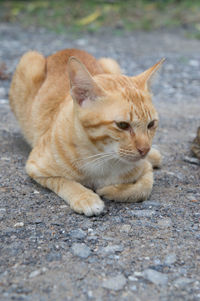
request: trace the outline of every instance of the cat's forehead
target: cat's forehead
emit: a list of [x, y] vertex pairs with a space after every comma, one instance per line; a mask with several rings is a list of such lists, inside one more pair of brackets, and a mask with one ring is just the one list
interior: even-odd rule
[[153, 105], [151, 101], [151, 95], [148, 93], [137, 88], [132, 85], [133, 86], [122, 87], [119, 96], [123, 102], [122, 111], [126, 114], [126, 118], [132, 122], [140, 121], [143, 120], [147, 121], [157, 117], [157, 114]]
[[152, 105], [148, 105], [145, 103], [141, 102], [140, 104], [135, 105], [134, 103], [130, 103], [129, 116], [129, 120], [132, 122], [136, 122], [141, 120], [148, 121], [153, 120], [151, 119], [157, 118], [157, 114], [153, 106]]
[[147, 91], [138, 88], [133, 78], [122, 75], [103, 75], [98, 78], [100, 84], [108, 94], [109, 104], [111, 101], [112, 107], [112, 113], [118, 112], [118, 119], [122, 119], [132, 121], [130, 122], [135, 122], [143, 120], [146, 121], [152, 120], [153, 118], [157, 118], [157, 114], [153, 105], [151, 101], [151, 94]]
[[144, 103], [136, 104], [133, 102], [128, 102], [130, 103], [126, 103], [126, 105], [122, 106], [118, 112], [117, 118], [120, 122], [120, 120], [125, 120], [135, 124], [139, 123], [142, 121], [147, 122], [152, 120], [153, 119], [158, 118], [157, 112], [156, 111], [152, 105], [148, 105]]

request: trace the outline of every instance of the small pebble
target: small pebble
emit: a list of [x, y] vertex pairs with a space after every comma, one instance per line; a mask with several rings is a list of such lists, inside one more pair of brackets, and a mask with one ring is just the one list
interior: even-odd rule
[[142, 272], [142, 277], [147, 280], [157, 285], [161, 285], [162, 286], [167, 285], [168, 281], [168, 276], [164, 274], [159, 272], [152, 269], [147, 269]]
[[84, 46], [88, 44], [86, 43], [88, 43], [86, 39], [78, 39], [75, 41], [78, 46]]
[[122, 287], [124, 287], [126, 283], [126, 279], [123, 274], [118, 274], [118, 275], [113, 277], [109, 277], [103, 281], [102, 286], [104, 288], [111, 290], [118, 291], [122, 289], [124, 288]]
[[0, 208], [0, 220], [4, 218], [2, 217], [4, 217], [6, 213], [6, 209], [4, 208]]
[[151, 207], [149, 206], [154, 207], [160, 207], [161, 205], [162, 204], [156, 201], [151, 201], [147, 200], [147, 201], [142, 202], [142, 205], [146, 207]]
[[8, 102], [8, 100], [6, 99], [0, 99], [0, 104], [7, 104]]
[[127, 224], [125, 224], [120, 227], [120, 232], [122, 232], [129, 233], [129, 232], [131, 229], [131, 225]]
[[43, 267], [42, 269], [36, 270], [32, 272], [29, 274], [29, 278], [33, 278], [38, 276], [46, 272], [47, 270], [47, 268]]
[[165, 257], [164, 262], [165, 265], [170, 265], [174, 264], [177, 260], [176, 254], [174, 253], [170, 253], [172, 254], [169, 254]]
[[24, 223], [22, 222], [18, 222], [13, 226], [16, 227], [23, 227], [24, 225]]
[[36, 190], [35, 189], [33, 193], [35, 194], [39, 194], [40, 192]]
[[93, 292], [92, 291], [89, 291], [87, 292], [88, 298], [93, 298]]
[[192, 201], [200, 199], [199, 196], [197, 196], [192, 194], [188, 194], [187, 197], [188, 200]]
[[135, 285], [133, 285], [130, 287], [131, 291], [137, 291], [137, 286]]
[[91, 250], [90, 249], [86, 244], [82, 243], [74, 243], [72, 246], [72, 253], [77, 256], [83, 258], [88, 258], [91, 253]]
[[139, 277], [141, 277], [143, 275], [142, 272], [135, 271], [134, 274], [134, 276]]
[[199, 66], [199, 62], [196, 60], [190, 60], [189, 63], [190, 66], [194, 67], [198, 67]]
[[36, 270], [30, 273], [29, 278], [33, 278], [41, 274], [41, 271], [40, 270]]
[[172, 224], [172, 222], [170, 218], [163, 218], [159, 220], [158, 221], [158, 226], [161, 228], [169, 228]]
[[133, 275], [131, 275], [127, 278], [131, 281], [138, 281], [138, 279]]
[[77, 229], [70, 231], [69, 235], [73, 238], [78, 239], [82, 239], [86, 237], [86, 233], [82, 230], [80, 229]]
[[153, 210], [132, 210], [131, 212], [130, 210], [130, 215], [137, 217], [152, 217], [155, 213], [155, 211]]
[[49, 252], [46, 256], [46, 259], [48, 262], [59, 261], [63, 258], [62, 257], [61, 253], [60, 253], [57, 251], [53, 251]]
[[160, 265], [161, 263], [160, 259], [155, 259], [154, 262], [155, 265]]
[[182, 288], [186, 286], [186, 285], [191, 283], [195, 281], [194, 280], [189, 278], [183, 277], [181, 277], [179, 278], [174, 281], [174, 285], [177, 287], [182, 287]]
[[121, 245], [109, 245], [100, 250], [100, 253], [104, 255], [112, 254], [113, 253], [118, 252], [122, 252], [124, 249], [125, 248]]
[[185, 156], [183, 159], [184, 161], [192, 164], [199, 165], [200, 165], [200, 160], [196, 158]]
[[0, 98], [4, 98], [6, 95], [6, 91], [4, 87], [0, 87]]
[[63, 209], [70, 207], [66, 205], [61, 205], [60, 208]]

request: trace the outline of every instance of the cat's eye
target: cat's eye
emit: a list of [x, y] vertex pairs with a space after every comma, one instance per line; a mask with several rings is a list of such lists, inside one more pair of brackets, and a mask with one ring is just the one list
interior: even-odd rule
[[128, 130], [130, 128], [130, 124], [126, 122], [122, 122], [124, 121], [120, 122], [116, 122], [116, 124], [120, 129], [124, 130]]
[[155, 127], [155, 120], [154, 120], [150, 122], [149, 123], [147, 127], [149, 128], [147, 129], [150, 129]]

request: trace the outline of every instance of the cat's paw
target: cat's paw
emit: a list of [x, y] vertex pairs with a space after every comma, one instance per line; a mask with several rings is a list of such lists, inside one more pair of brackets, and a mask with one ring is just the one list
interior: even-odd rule
[[144, 189], [144, 188], [139, 185], [135, 184], [118, 184], [114, 185], [106, 186], [97, 190], [96, 192], [101, 196], [108, 200], [112, 200], [118, 202], [140, 202], [146, 200], [149, 196], [151, 192], [151, 188]]
[[80, 196], [80, 198], [78, 199], [69, 206], [76, 212], [80, 214], [84, 214], [87, 216], [89, 216], [98, 215], [102, 213], [104, 208], [104, 202], [100, 199], [98, 195], [94, 194], [88, 194], [90, 195], [83, 194], [85, 195]]
[[152, 148], [149, 153], [147, 157], [147, 160], [151, 163], [153, 168], [160, 168], [162, 163], [162, 157], [160, 153], [157, 149]]
[[96, 191], [98, 195], [102, 196], [103, 197], [108, 200], [113, 200], [120, 201], [119, 194], [119, 192], [118, 185], [109, 185], [111, 186], [107, 186], [100, 188]]

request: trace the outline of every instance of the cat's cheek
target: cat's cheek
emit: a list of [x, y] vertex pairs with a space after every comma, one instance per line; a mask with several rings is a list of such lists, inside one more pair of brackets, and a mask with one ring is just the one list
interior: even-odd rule
[[107, 153], [113, 154], [113, 157], [116, 157], [116, 155], [118, 156], [119, 143], [115, 141], [113, 141], [111, 140], [108, 144], [104, 144], [104, 151]]

